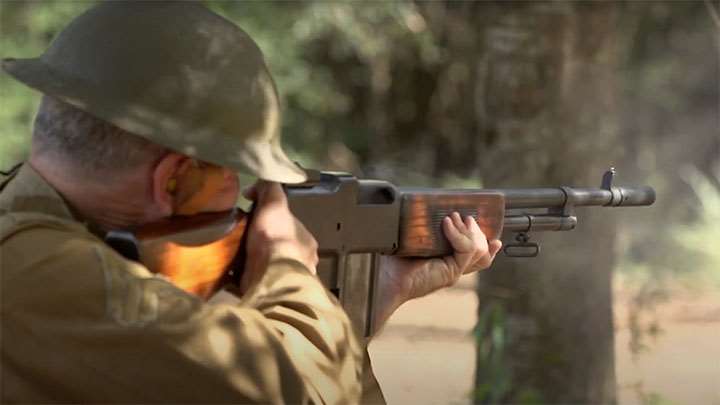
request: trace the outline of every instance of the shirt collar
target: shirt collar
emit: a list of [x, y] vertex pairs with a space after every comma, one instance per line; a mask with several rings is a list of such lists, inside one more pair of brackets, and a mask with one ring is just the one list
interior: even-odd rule
[[26, 161], [18, 170], [10, 181], [0, 195], [0, 209], [10, 212], [38, 212], [59, 217], [63, 219], [78, 221], [78, 217], [74, 215], [70, 207], [56, 190]]

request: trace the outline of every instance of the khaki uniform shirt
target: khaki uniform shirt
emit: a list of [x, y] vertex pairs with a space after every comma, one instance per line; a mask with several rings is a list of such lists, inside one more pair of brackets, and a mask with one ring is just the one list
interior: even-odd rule
[[207, 303], [149, 272], [145, 267], [120, 256], [78, 221], [60, 196], [28, 163], [20, 168], [0, 193], [1, 356], [0, 402], [86, 402], [252, 403], [358, 403], [363, 356], [346, 314], [311, 272], [296, 260], [279, 258], [272, 261], [263, 279], [242, 297], [237, 305]]

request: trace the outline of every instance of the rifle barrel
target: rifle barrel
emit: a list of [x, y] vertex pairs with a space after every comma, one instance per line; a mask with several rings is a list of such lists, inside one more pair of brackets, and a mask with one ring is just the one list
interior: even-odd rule
[[557, 188], [496, 189], [487, 191], [501, 192], [505, 197], [505, 209], [528, 208], [562, 208], [568, 203], [574, 206], [642, 206], [651, 205], [655, 200], [655, 191], [650, 187], [644, 186], [642, 187], [613, 187], [609, 190], [598, 188], [573, 188], [569, 187]]

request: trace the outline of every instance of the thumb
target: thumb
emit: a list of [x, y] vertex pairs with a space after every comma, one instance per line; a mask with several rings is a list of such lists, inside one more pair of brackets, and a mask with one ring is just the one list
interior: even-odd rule
[[250, 186], [243, 188], [242, 192], [242, 196], [247, 199], [251, 201], [256, 201], [258, 198], [258, 181], [257, 181]]
[[490, 253], [490, 257], [494, 259], [494, 258], [498, 252], [499, 252], [502, 247], [502, 242], [498, 239], [494, 239], [488, 243], [489, 253]]
[[257, 191], [257, 203], [261, 206], [276, 204], [287, 205], [287, 199], [280, 183], [265, 181], [264, 180], [257, 183], [256, 187]]

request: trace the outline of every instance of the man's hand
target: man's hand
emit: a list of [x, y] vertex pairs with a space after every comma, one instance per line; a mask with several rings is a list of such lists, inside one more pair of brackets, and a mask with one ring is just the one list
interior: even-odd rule
[[444, 218], [442, 226], [445, 234], [454, 249], [454, 255], [432, 259], [408, 259], [389, 256], [382, 256], [380, 269], [377, 306], [375, 312], [374, 330], [379, 330], [395, 310], [406, 301], [426, 295], [441, 288], [455, 285], [461, 275], [488, 268], [502, 245], [500, 240], [487, 241], [486, 237], [473, 218], [468, 216], [463, 220], [458, 213], [453, 213], [451, 216]]
[[275, 258], [288, 258], [297, 260], [305, 265], [311, 272], [315, 273], [318, 260], [317, 250], [318, 244], [312, 235], [297, 218], [293, 216], [288, 207], [286, 196], [279, 184], [265, 181], [261, 181], [242, 193], [247, 198], [256, 202], [254, 212], [247, 235], [247, 259], [239, 290], [243, 293], [262, 278], [271, 260]]

